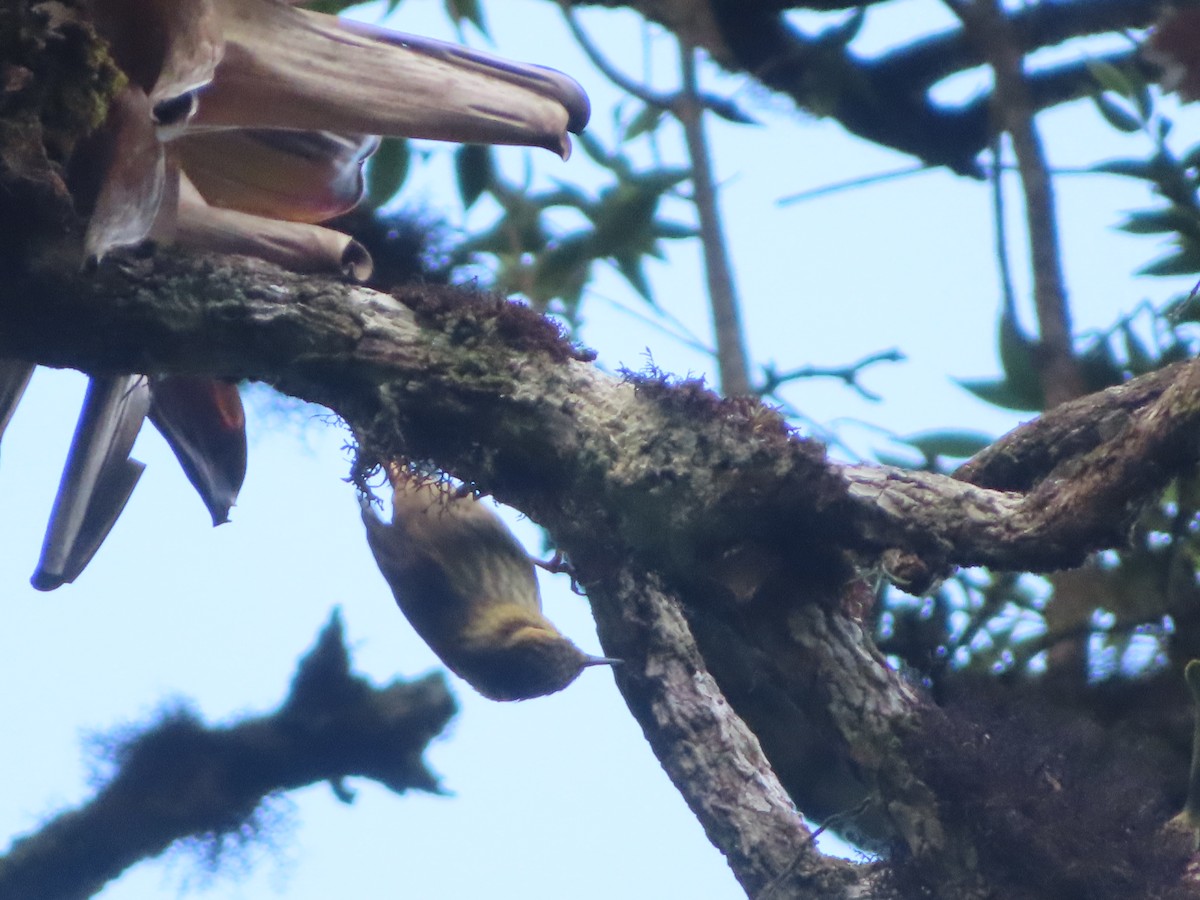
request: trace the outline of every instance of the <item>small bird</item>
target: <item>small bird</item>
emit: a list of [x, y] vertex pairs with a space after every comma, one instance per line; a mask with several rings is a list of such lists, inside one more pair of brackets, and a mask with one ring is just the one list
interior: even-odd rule
[[398, 467], [390, 466], [387, 471], [394, 490], [392, 523], [381, 522], [364, 499], [362, 512], [370, 548], [401, 610], [417, 632], [446, 665], [484, 696], [494, 700], [521, 700], [550, 694], [566, 688], [586, 666], [616, 664], [618, 660], [587, 655], [561, 634], [543, 614], [533, 562], [497, 515], [473, 497], [456, 497], [434, 482], [418, 482]]

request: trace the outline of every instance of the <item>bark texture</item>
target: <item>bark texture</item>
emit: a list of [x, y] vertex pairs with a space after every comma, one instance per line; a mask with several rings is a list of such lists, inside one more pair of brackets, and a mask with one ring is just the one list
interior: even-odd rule
[[[1092, 550], [1121, 543], [1126, 522], [1174, 473], [1195, 466], [1199, 363], [1188, 363], [1099, 395], [1062, 405], [1026, 429], [1050, 436], [1053, 446], [1036, 446], [1018, 431], [964, 472], [966, 478], [1021, 487], [1002, 491], [946, 476], [832, 463], [819, 444], [794, 436], [774, 412], [749, 399], [720, 400], [697, 383], [675, 383], [656, 373], [621, 378], [604, 374], [542, 318], [498, 298], [453, 288], [408, 288], [394, 297], [283, 271], [251, 260], [163, 252], [111, 260], [93, 274], [79, 274], [49, 255], [10, 282], [0, 306], [0, 354], [89, 371], [195, 372], [259, 380], [337, 411], [360, 437], [360, 473], [382, 458], [426, 459], [522, 511], [547, 528], [593, 600], [606, 653], [634, 661], [620, 683], [653, 745], [751, 894], [797, 879], [820, 891], [888, 891], [876, 868], [848, 871], [805, 850], [807, 838], [778, 792], [780, 785], [798, 808], [869, 846], [912, 861], [911, 875], [940, 897], [988, 896], [993, 888], [980, 870], [1002, 866], [977, 824], [1006, 812], [978, 808], [928, 750], [952, 730], [967, 759], [992, 751], [967, 722], [953, 723], [879, 656], [863, 623], [874, 597], [855, 572], [889, 560], [929, 578], [959, 563], [1046, 570], [1072, 564]], [[754, 738], [778, 780], [756, 764]], [[696, 756], [718, 739], [729, 752]], [[772, 814], [749, 815], [726, 796]], [[1074, 454], [1064, 454], [1059, 435], [1073, 435]], [[1053, 790], [1030, 782], [1021, 791]]]
[[[1191, 895], [1182, 870], [1189, 849], [1157, 829], [1171, 816], [1149, 768], [1075, 724], [971, 707], [943, 710], [881, 658], [868, 631], [874, 592], [863, 576], [884, 572], [919, 593], [958, 564], [1045, 571], [1076, 565], [1092, 550], [1120, 545], [1138, 509], [1178, 473], [1195, 469], [1200, 408], [1200, 363], [1188, 362], [1103, 394], [1068, 402], [990, 448], [955, 477], [833, 463], [818, 443], [797, 437], [775, 412], [750, 399], [721, 400], [699, 385], [650, 374], [606, 376], [543, 319], [502, 299], [453, 288], [409, 287], [390, 296], [244, 259], [171, 252], [114, 255], [95, 271], [81, 273], [78, 231], [54, 155], [31, 154], [55, 128], [86, 130], [87, 115], [55, 123], [9, 72], [7, 103], [29, 104], [20, 128], [0, 135], [0, 195], [13, 198], [0, 220], [21, 223], [26, 239], [0, 253], [0, 356], [99, 373], [188, 373], [261, 381], [336, 411], [359, 438], [358, 479], [383, 459], [427, 461], [524, 512], [548, 530], [592, 600], [606, 653], [628, 661], [618, 680], [652, 747], [750, 894], [769, 897], [1167, 897]], [[870, 62], [792, 30], [779, 3], [658, 2], [644, 8], [727, 65], [837, 117], [855, 132], [967, 173], [987, 139], [986, 98], [955, 111], [935, 108], [925, 92], [937, 78], [982, 61], [960, 34], [937, 35]], [[1149, 4], [1094, 2], [1037, 7], [1013, 16], [1016, 35], [1030, 48], [1146, 16]], [[890, 857], [886, 863], [852, 865], [818, 855], [794, 807]], [[1030, 78], [1031, 104], [1043, 105], [1083, 91], [1084, 67], [1065, 63]], [[91, 58], [93, 102], [112, 90], [101, 58]], [[1103, 759], [1082, 776], [1054, 750], [1063, 744], [1076, 759]], [[32, 37], [23, 46], [34, 60], [43, 50]], [[87, 30], [67, 30], [87, 48]]]

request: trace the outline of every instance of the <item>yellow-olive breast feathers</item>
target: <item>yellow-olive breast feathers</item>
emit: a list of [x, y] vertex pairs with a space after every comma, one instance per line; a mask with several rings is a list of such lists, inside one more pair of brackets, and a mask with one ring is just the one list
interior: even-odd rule
[[498, 700], [526, 699], [563, 690], [586, 666], [613, 662], [583, 653], [542, 614], [536, 576], [531, 559], [497, 515], [473, 497], [457, 497], [435, 483], [418, 483], [393, 469], [393, 522], [385, 524], [364, 504], [363, 513], [369, 544], [402, 612], [420, 635], [448, 667], [485, 696]]

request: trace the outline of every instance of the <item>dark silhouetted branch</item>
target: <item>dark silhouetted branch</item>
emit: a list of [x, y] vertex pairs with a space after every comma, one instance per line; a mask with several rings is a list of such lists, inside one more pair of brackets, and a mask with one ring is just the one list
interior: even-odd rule
[[408, 790], [438, 791], [438, 781], [421, 760], [425, 747], [446, 725], [457, 709], [441, 675], [376, 688], [351, 673], [337, 614], [307, 656], [301, 661], [287, 699], [276, 713], [212, 729], [187, 712], [171, 712], [138, 736], [124, 740], [114, 753], [118, 771], [91, 801], [50, 821], [34, 834], [17, 840], [0, 862], [0, 897], [28, 900], [54, 900], [90, 896], [134, 863], [159, 854], [184, 837], [216, 837], [255, 830], [255, 813], [270, 795], [327, 780], [346, 798], [340, 781], [349, 777], [367, 777], [400, 794]]

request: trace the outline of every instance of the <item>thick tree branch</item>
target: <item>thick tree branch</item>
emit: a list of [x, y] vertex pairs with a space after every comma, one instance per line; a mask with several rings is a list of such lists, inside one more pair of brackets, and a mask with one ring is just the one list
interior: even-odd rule
[[1044, 479], [1059, 465], [1070, 459], [1082, 456], [1115, 439], [1143, 409], [1159, 401], [1164, 392], [1184, 376], [1183, 370], [1187, 363], [1178, 363], [1155, 371], [1132, 381], [1080, 399], [1023, 425], [1002, 437], [964, 464], [954, 473], [954, 477], [973, 484], [1002, 491], [1025, 491]]
[[[522, 510], [547, 527], [591, 591], [634, 559], [644, 585], [658, 578], [682, 599], [702, 656], [733, 706], [757, 737], [790, 796], [818, 821], [862, 809], [847, 827], [866, 843], [900, 838], [954, 890], [970, 892], [970, 847], [946, 841], [936, 801], [902, 757], [877, 751], [921, 730], [928, 708], [883, 664], [859, 622], [868, 602], [846, 584], [845, 551], [871, 558], [890, 548], [914, 554], [932, 571], [967, 562], [1022, 569], [1069, 566], [1091, 550], [1122, 543], [1130, 511], [1196, 458], [1195, 430], [1200, 411], [1200, 363], [1184, 364], [1140, 394], [1146, 404], [1131, 408], [1132, 385], [1059, 407], [1035, 427], [1057, 435], [1054, 424], [1088, 417], [1115, 425], [1073, 459], [1021, 448], [1021, 458], [1057, 462], [1026, 494], [982, 488], [944, 475], [830, 464], [817, 444], [794, 438], [775, 414], [750, 400], [720, 400], [697, 384], [670, 384], [658, 377], [619, 381], [588, 364], [542, 320], [522, 308], [453, 288], [404, 288], [397, 299], [330, 281], [297, 276], [258, 262], [165, 252], [151, 258], [114, 261], [89, 278], [47, 259], [0, 296], [0, 354], [93, 371], [186, 371], [260, 380], [338, 411], [361, 435], [363, 463], [399, 456], [430, 460]], [[748, 861], [738, 875], [754, 885], [779, 868], [777, 855]], [[744, 833], [733, 826], [723, 847], [732, 857]], [[630, 704], [652, 702], [636, 687]]]
[[[360, 468], [402, 456], [431, 461], [518, 508], [548, 528], [594, 600], [606, 650], [630, 660], [621, 687], [665, 765], [748, 889], [771, 895], [851, 896], [871, 891], [877, 870], [823, 860], [780, 792], [821, 821], [839, 822], [866, 846], [900, 846], [915, 894], [953, 899], [996, 896], [983, 872], [1007, 872], [1012, 860], [1055, 842], [1045, 816], [1021, 823], [1008, 845], [993, 846], [1010, 812], [975, 799], [987, 792], [963, 790], [993, 751], [992, 734], [943, 715], [881, 658], [870, 637], [872, 593], [856, 578], [850, 560], [869, 563], [885, 552], [907, 554], [932, 573], [958, 563], [1055, 568], [1120, 540], [1131, 512], [1176, 472], [1195, 465], [1200, 385], [1197, 364], [1183, 367], [1150, 403], [1130, 410], [1117, 431], [1072, 457], [1054, 456], [1054, 469], [1030, 479], [1025, 493], [1005, 492], [939, 476], [831, 464], [818, 444], [797, 439], [774, 413], [747, 399], [721, 401], [700, 386], [655, 376], [618, 380], [602, 375], [540, 318], [498, 300], [455, 289], [405, 288], [396, 299], [256, 263], [175, 253], [114, 260], [89, 277], [75, 274], [76, 251], [68, 247], [5, 273], [0, 301], [0, 354], [93, 371], [192, 372], [260, 380], [338, 411], [360, 436]], [[924, 132], [938, 112], [914, 86], [871, 81], [834, 54], [833, 73], [853, 76], [833, 94], [842, 121], [880, 117], [880, 130], [969, 170], [974, 158]], [[765, 60], [758, 77], [789, 66], [795, 88], [819, 70], [810, 58]], [[1009, 781], [1010, 796], [1048, 796], [1052, 790], [1022, 770]], [[1071, 843], [1061, 868], [1070, 880], [1097, 857]], [[735, 26], [730, 3], [693, 27]], [[937, 749], [952, 751], [956, 766], [945, 772]], [[290, 703], [284, 711], [293, 722], [306, 704]], [[1023, 757], [1020, 740], [1008, 748], [1009, 759]], [[1100, 852], [1122, 849], [1107, 835]], [[971, 121], [966, 138], [987, 129]], [[1052, 415], [1074, 415], [1070, 403]]]
[[[0, 297], [0, 354], [91, 371], [196, 372], [269, 381], [285, 391], [328, 406], [347, 418], [375, 453], [429, 457], [548, 524], [561, 520], [563, 495], [603, 500], [614, 539], [647, 555], [666, 571], [704, 572], [717, 535], [737, 534], [792, 549], [836, 546], [870, 553], [893, 547], [934, 554], [939, 563], [1050, 570], [1078, 563], [1087, 552], [1121, 543], [1129, 512], [1196, 459], [1189, 432], [1198, 414], [1195, 364], [1128, 385], [1070, 405], [1027, 428], [1057, 436], [1091, 416], [1090, 441], [1079, 438], [1082, 457], [1063, 460], [1057, 442], [1020, 446], [1021, 457], [1055, 461], [1059, 468], [1027, 495], [991, 490], [928, 473], [830, 464], [818, 445], [793, 438], [775, 415], [751, 401], [721, 403], [696, 386], [673, 388], [655, 379], [619, 382], [581, 361], [538, 319], [509, 306], [452, 289], [407, 289], [399, 302], [367, 290], [295, 275], [259, 263], [171, 253], [110, 266], [91, 279], [53, 261]], [[705, 417], [711, 421], [701, 447], [697, 430]], [[1129, 411], [1130, 398], [1144, 398], [1145, 404]]]
[[[791, 98], [800, 108], [836, 119], [851, 132], [866, 139], [908, 153], [931, 165], [945, 165], [957, 172], [978, 176], [977, 155], [988, 146], [990, 93], [957, 107], [943, 107], [930, 100], [929, 91], [939, 80], [985, 63], [985, 54], [958, 30], [929, 35], [875, 58], [865, 58], [797, 31], [782, 16], [784, 9], [850, 9], [860, 5], [846, 2], [782, 3], [766, 0], [750, 3], [703, 0], [635, 0], [631, 2], [572, 3], [633, 8], [703, 50], [726, 69], [747, 74], [770, 89]], [[1067, 3], [1039, 4], [1012, 14], [1012, 24], [1020, 50], [1027, 52], [1076, 37], [1147, 25], [1160, 8], [1154, 0], [1073, 0]], [[1028, 77], [1034, 108], [1041, 109], [1089, 94], [1094, 84], [1081, 62], [1069, 62], [1040, 69]], [[1100, 55], [1113, 64], [1126, 64], [1135, 57], [1129, 50]]]
[[617, 654], [624, 662], [614, 670], [621, 689], [661, 763], [717, 847], [722, 849], [748, 896], [821, 900], [862, 895], [856, 865], [821, 855], [764, 755], [757, 737], [724, 701], [720, 689], [708, 671], [677, 600], [652, 581], [622, 566], [603, 581], [587, 585], [605, 651]]

